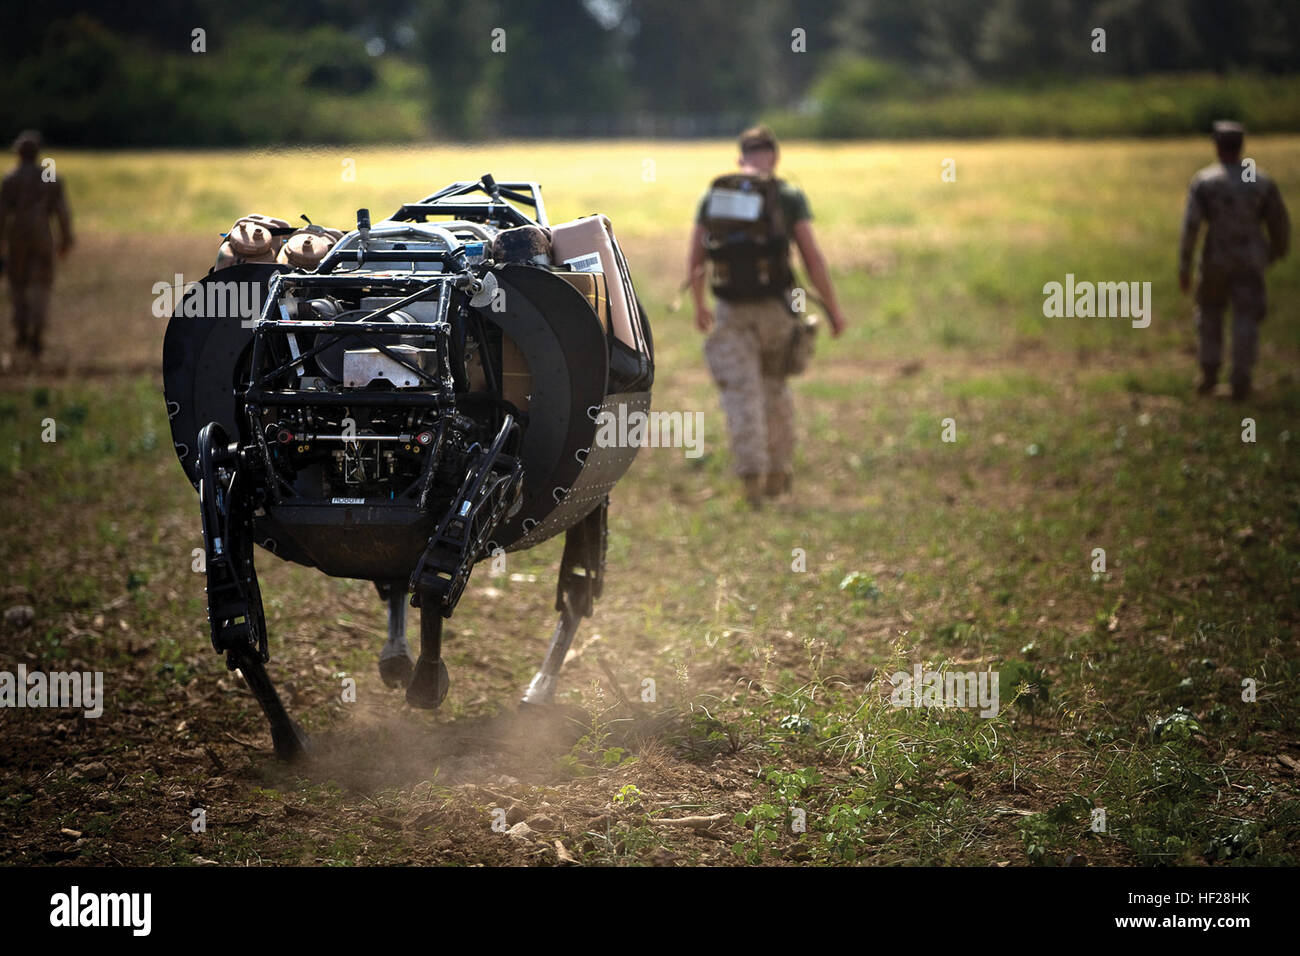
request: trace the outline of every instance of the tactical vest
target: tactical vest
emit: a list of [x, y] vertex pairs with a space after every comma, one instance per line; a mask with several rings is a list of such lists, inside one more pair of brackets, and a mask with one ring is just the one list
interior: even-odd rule
[[780, 195], [780, 181], [772, 177], [741, 173], [721, 175], [713, 181], [706, 197], [702, 223], [706, 229], [705, 248], [712, 265], [712, 289], [715, 295], [725, 300], [754, 300], [782, 295], [793, 283], [789, 260], [789, 237]]

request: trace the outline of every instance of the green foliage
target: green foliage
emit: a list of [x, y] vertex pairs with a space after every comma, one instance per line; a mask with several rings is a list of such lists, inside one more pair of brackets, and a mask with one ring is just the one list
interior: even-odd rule
[[999, 676], [999, 694], [1002, 700], [1008, 702], [1014, 701], [1016, 707], [1032, 713], [1048, 702], [1051, 681], [1042, 669], [1026, 661], [1013, 659], [1001, 663], [998, 668]]
[[874, 601], [878, 599], [882, 593], [873, 576], [861, 572], [855, 571], [847, 574], [840, 582], [839, 589], [847, 592], [859, 598], [866, 598]]
[[1158, 718], [1152, 724], [1151, 730], [1152, 740], [1158, 743], [1177, 744], [1186, 744], [1203, 731], [1192, 712], [1183, 706], [1172, 713]]
[[[216, 0], [181, 0], [147, 12], [71, 12], [76, 5], [11, 4], [0, 39], [0, 127], [40, 126], [59, 145], [206, 145], [410, 141], [434, 136], [464, 140], [540, 135], [554, 137], [640, 135], [649, 121], [660, 135], [732, 135], [751, 118], [765, 112], [783, 134], [830, 138], [1022, 135], [1053, 136], [1167, 135], [1205, 131], [1210, 119], [1241, 116], [1256, 130], [1296, 129], [1299, 118], [1294, 77], [1300, 65], [1300, 23], [1283, 0], [1238, 0], [1227, 19], [1186, 0], [1084, 0], [1074, 3], [1004, 0], [977, 4], [942, 0], [821, 1], [761, 0], [741, 11], [731, 0], [693, 0], [687, 12], [677, 0], [550, 0], [483, 0], [435, 3], [342, 0], [308, 4], [274, 0], [235, 9]], [[1106, 52], [1093, 51], [1092, 30], [1101, 23], [1109, 30]], [[191, 29], [207, 24], [206, 51], [191, 50]]]
[[218, 36], [206, 52], [192, 52], [188, 40], [159, 49], [112, 29], [84, 13], [51, 25], [42, 55], [24, 58], [0, 75], [0, 128], [39, 127], [49, 141], [61, 144], [231, 146], [249, 143], [358, 142], [415, 138], [425, 133], [407, 76], [415, 68], [392, 58], [375, 61], [358, 37], [326, 23], [298, 33], [235, 24]]
[[635, 784], [628, 784], [623, 786], [613, 798], [614, 803], [622, 805], [630, 805], [639, 803], [642, 795], [640, 790]]
[[1090, 834], [1089, 827], [1090, 817], [1093, 806], [1092, 802], [1079, 794], [1074, 794], [1068, 799], [1059, 803], [1048, 812], [1031, 814], [1020, 821], [1019, 832], [1026, 854], [1033, 863], [1041, 865], [1059, 865], [1068, 850], [1077, 848], [1079, 840]]
[[915, 93], [913, 81], [870, 61], [847, 60], [834, 67], [816, 86], [809, 111], [770, 113], [769, 121], [778, 134], [829, 139], [1016, 136], [1089, 137], [1205, 134], [1214, 118], [1239, 117], [1253, 132], [1286, 131], [1300, 129], [1300, 77], [1239, 74], [1225, 76], [1197, 73], [1118, 78], [1069, 76], [1043, 83], [1003, 83]]

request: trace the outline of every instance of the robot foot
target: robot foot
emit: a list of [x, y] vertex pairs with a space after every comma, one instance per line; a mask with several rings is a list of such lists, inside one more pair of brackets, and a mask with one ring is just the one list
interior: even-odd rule
[[227, 666], [231, 669], [238, 669], [262, 708], [268, 720], [277, 757], [285, 762], [298, 759], [310, 750], [310, 739], [297, 723], [288, 715], [259, 655], [251, 647], [236, 645], [227, 651]]
[[521, 704], [537, 706], [545, 706], [553, 704], [556, 692], [557, 677], [540, 671], [532, 678], [521, 699]]
[[415, 668], [409, 656], [402, 654], [380, 659], [378, 663], [380, 675], [385, 685], [391, 688], [405, 688], [411, 684]]
[[406, 691], [406, 699], [411, 706], [423, 709], [437, 709], [446, 697], [450, 682], [447, 668], [441, 658], [431, 660], [422, 657], [415, 665], [414, 672]]

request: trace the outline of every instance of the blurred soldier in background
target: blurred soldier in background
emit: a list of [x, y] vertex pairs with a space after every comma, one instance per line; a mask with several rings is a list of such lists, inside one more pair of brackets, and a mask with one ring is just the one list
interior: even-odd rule
[[[700, 204], [689, 247], [687, 280], [694, 300], [696, 326], [709, 335], [704, 346], [706, 361], [721, 394], [735, 468], [750, 504], [760, 506], [763, 497], [787, 494], [792, 488], [794, 438], [793, 403], [786, 379], [791, 370], [790, 350], [798, 320], [791, 307], [793, 280], [788, 246], [793, 237], [814, 286], [820, 294], [833, 335], [839, 336], [845, 325], [822, 255], [812, 232], [808, 202], [802, 191], [774, 176], [779, 150], [775, 135], [762, 126], [741, 134], [739, 172], [716, 178]], [[717, 301], [716, 315], [707, 307], [704, 286], [706, 256], [712, 265], [712, 288]]]
[[[1182, 292], [1190, 291], [1192, 257], [1202, 221], [1208, 223], [1195, 292], [1199, 355], [1203, 376], [1197, 391], [1208, 395], [1216, 386], [1223, 348], [1223, 312], [1229, 303], [1233, 314], [1231, 387], [1234, 400], [1242, 400], [1251, 393], [1251, 371], [1258, 352], [1258, 325], [1266, 313], [1264, 273], [1267, 265], [1287, 254], [1289, 243], [1289, 216], [1276, 185], [1249, 161], [1242, 162], [1244, 128], [1237, 122], [1219, 121], [1212, 124], [1218, 162], [1199, 171], [1191, 180], [1182, 228], [1179, 258], [1179, 281]], [[1267, 241], [1261, 231], [1261, 222], [1267, 228]]]
[[0, 266], [7, 273], [17, 336], [16, 348], [29, 350], [33, 357], [39, 357], [53, 278], [55, 245], [50, 223], [51, 216], [57, 218], [59, 225], [59, 253], [64, 256], [73, 244], [69, 213], [61, 182], [53, 175], [46, 175], [37, 161], [41, 147], [40, 134], [34, 131], [25, 131], [13, 143], [20, 162], [0, 183]]

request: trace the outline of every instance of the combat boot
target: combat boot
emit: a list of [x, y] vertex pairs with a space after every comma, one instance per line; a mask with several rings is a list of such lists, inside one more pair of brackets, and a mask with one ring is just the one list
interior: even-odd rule
[[768, 474], [766, 480], [766, 494], [770, 497], [779, 497], [790, 493], [792, 486], [792, 474], [788, 472], [774, 472]]
[[1234, 402], [1238, 402], [1243, 401], [1249, 398], [1252, 392], [1252, 387], [1249, 381], [1243, 382], [1233, 382], [1232, 386], [1231, 397]]
[[764, 479], [762, 475], [742, 475], [745, 499], [753, 508], [758, 508], [762, 505], [764, 489]]
[[1197, 387], [1198, 394], [1205, 395], [1212, 393], [1217, 383], [1219, 366], [1215, 364], [1210, 364], [1202, 363], [1202, 378]]

